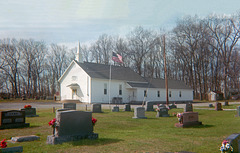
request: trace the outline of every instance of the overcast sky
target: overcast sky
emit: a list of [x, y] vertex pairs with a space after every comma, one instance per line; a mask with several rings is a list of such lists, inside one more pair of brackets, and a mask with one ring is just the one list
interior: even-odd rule
[[155, 29], [157, 30], [161, 28], [170, 29], [175, 26], [176, 21], [187, 15], [204, 17], [212, 13], [219, 14], [233, 14], [240, 10], [240, 0], [37, 0], [0, 0], [0, 39], [5, 38], [23, 38], [25, 39], [32, 38], [36, 40], [44, 40], [47, 44], [56, 43], [65, 43], [73, 46], [77, 46], [77, 42], [86, 43], [96, 40], [101, 34], [105, 33], [111, 35], [124, 35], [137, 26], [142, 26], [145, 28]]

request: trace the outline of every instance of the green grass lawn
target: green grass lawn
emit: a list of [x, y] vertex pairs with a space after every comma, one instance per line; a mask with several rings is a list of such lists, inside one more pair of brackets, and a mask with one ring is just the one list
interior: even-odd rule
[[202, 153], [220, 153], [219, 148], [223, 139], [232, 134], [240, 132], [240, 117], [235, 117], [237, 111], [225, 111], [203, 110], [194, 110], [195, 112], [199, 112], [199, 120], [204, 124], [193, 128], [177, 128], [173, 126], [177, 122], [177, 118], [172, 115], [173, 112], [182, 112], [184, 109], [174, 109], [169, 111], [170, 117], [166, 117], [156, 118], [156, 112], [146, 112], [147, 119], [132, 119], [134, 112], [123, 112], [122, 110], [119, 112], [112, 112], [109, 110], [103, 110], [105, 113], [93, 113], [93, 117], [98, 120], [94, 128], [94, 132], [99, 134], [99, 139], [95, 140], [88, 140], [88, 139], [77, 141], [64, 143], [60, 145], [50, 145], [46, 144], [47, 135], [52, 135], [52, 128], [47, 124], [56, 115], [52, 113], [52, 109], [38, 109], [37, 113], [39, 117], [26, 117], [26, 123], [30, 123], [30, 127], [26, 128], [8, 129], [0, 130], [0, 140], [5, 139], [11, 139], [11, 137], [29, 135], [36, 135], [40, 136], [40, 140], [38, 141], [15, 143], [8, 142], [8, 147], [19, 146], [23, 146], [24, 153], [31, 152], [86, 152], [164, 152], [187, 151]]

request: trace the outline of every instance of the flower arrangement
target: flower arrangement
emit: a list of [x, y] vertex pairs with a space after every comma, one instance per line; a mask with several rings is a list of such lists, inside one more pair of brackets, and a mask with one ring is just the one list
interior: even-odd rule
[[183, 122], [183, 117], [181, 113], [177, 113], [177, 117], [180, 124], [184, 123]]
[[159, 112], [160, 110], [159, 106], [158, 108], [155, 109], [155, 111]]
[[7, 143], [6, 141], [5, 143], [6, 139], [3, 139], [0, 144], [1, 148], [6, 148], [7, 147]]
[[229, 143], [227, 140], [223, 140], [222, 145], [220, 148], [221, 153], [232, 153], [233, 152], [233, 148]]
[[52, 126], [52, 128], [55, 128], [56, 122], [56, 118], [53, 118], [50, 122], [49, 120], [49, 124], [48, 122], [49, 126]]
[[24, 108], [32, 108], [32, 106], [30, 105], [25, 105]]
[[51, 126], [53, 129], [53, 135], [55, 135], [55, 131], [56, 123], [56, 118], [53, 118], [52, 120], [48, 122], [49, 126]]
[[92, 121], [93, 127], [97, 121], [98, 120], [92, 117]]
[[173, 112], [172, 114], [173, 116], [177, 116], [177, 113]]

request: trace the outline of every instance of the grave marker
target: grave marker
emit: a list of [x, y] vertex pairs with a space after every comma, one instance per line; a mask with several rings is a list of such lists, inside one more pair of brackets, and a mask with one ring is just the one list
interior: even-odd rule
[[213, 108], [213, 104], [209, 104], [210, 109], [212, 106]]
[[154, 103], [152, 102], [146, 102], [146, 106], [145, 111], [154, 111], [153, 107]]
[[229, 106], [229, 102], [227, 101], [225, 101], [224, 104], [224, 106]]
[[177, 122], [175, 125], [177, 127], [184, 127], [182, 128], [186, 127], [189, 127], [198, 125], [202, 125], [202, 122], [199, 122], [198, 119], [198, 112], [183, 112], [185, 113], [180, 113], [181, 115], [181, 119], [178, 124]]
[[184, 112], [193, 112], [193, 107], [191, 103], [187, 103], [184, 108]]
[[18, 146], [16, 147], [10, 147], [4, 148], [0, 148], [0, 153], [12, 153], [23, 152], [23, 147], [22, 146]]
[[36, 108], [22, 108], [21, 111], [25, 111], [25, 117], [37, 117], [40, 115], [36, 115]]
[[236, 153], [234, 152], [238, 153], [240, 150], [240, 134], [239, 133], [235, 133], [231, 135], [226, 138], [225, 140], [229, 141], [230, 145], [232, 145], [233, 149], [233, 152]]
[[56, 116], [56, 126], [54, 135], [49, 135], [47, 138], [47, 144], [60, 144], [64, 142], [72, 141], [76, 141], [82, 139], [88, 138], [90, 139], [94, 139], [98, 138], [98, 134], [94, 133], [93, 132], [92, 113], [92, 112], [77, 111], [73, 110], [70, 110], [66, 111], [57, 111]]
[[41, 138], [38, 136], [34, 135], [30, 135], [28, 136], [22, 136], [12, 137], [11, 140], [15, 142], [19, 142], [32, 141], [38, 140]]
[[177, 105], [173, 104], [172, 104], [168, 106], [170, 107], [168, 108], [172, 109], [177, 108]]
[[0, 111], [0, 129], [16, 128], [21, 127], [29, 127], [29, 123], [25, 123], [25, 111], [17, 110], [12, 110], [8, 111]]
[[156, 117], [169, 117], [168, 110], [168, 108], [166, 107], [159, 107], [157, 113]]
[[63, 103], [62, 106], [63, 109], [67, 109], [76, 110], [76, 103]]
[[134, 108], [134, 117], [132, 118], [137, 119], [145, 119], [148, 117], [145, 117], [145, 108], [143, 107], [138, 107]]
[[92, 113], [102, 113], [101, 104], [92, 104]]
[[216, 102], [215, 105], [215, 110], [218, 111], [222, 111], [223, 109], [222, 108], [222, 104], [218, 102]]
[[237, 106], [237, 117], [240, 117], [240, 106]]
[[112, 112], [119, 112], [119, 107], [118, 106], [114, 106], [112, 110]]
[[124, 112], [125, 111], [131, 111], [131, 105], [129, 104], [125, 104]]

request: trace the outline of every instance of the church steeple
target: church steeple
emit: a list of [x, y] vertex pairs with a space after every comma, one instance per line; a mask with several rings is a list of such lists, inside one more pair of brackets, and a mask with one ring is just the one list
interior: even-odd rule
[[76, 59], [79, 63], [83, 63], [83, 58], [80, 45], [80, 41], [78, 44], [77, 54], [76, 55]]

